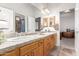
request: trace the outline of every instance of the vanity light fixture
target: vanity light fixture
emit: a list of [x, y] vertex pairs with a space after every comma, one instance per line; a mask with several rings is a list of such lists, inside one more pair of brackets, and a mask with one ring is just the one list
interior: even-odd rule
[[46, 14], [42, 9], [41, 12], [42, 13], [45, 15]]
[[63, 12], [67, 13], [71, 11], [70, 10], [66, 10]]
[[17, 16], [15, 17], [18, 22], [19, 20], [21, 19]]
[[42, 8], [44, 9], [40, 11], [45, 15], [50, 13], [50, 11], [46, 8]]

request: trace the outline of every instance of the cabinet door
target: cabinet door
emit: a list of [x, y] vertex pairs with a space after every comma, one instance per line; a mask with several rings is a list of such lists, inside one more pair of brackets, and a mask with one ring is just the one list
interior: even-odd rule
[[38, 46], [34, 49], [34, 56], [43, 56], [43, 40], [39, 40], [38, 42]]
[[35, 48], [37, 49], [34, 49], [34, 56], [39, 56], [39, 48]]
[[53, 36], [50, 36], [50, 49], [52, 49], [54, 44], [54, 40], [55, 41]]
[[43, 46], [41, 46], [35, 49], [34, 50], [34, 56], [43, 56]]
[[49, 38], [46, 38], [44, 41], [44, 54], [45, 56], [49, 54], [47, 53], [50, 51], [48, 51], [50, 47], [48, 46], [50, 46], [49, 43]]
[[14, 49], [16, 50], [13, 50], [4, 54], [3, 56], [19, 56], [19, 49]]
[[39, 56], [43, 56], [44, 54], [43, 46], [41, 46], [37, 49], [39, 50], [38, 53], [39, 51]]
[[48, 47], [44, 47], [44, 56], [47, 56], [48, 54]]
[[56, 43], [56, 34], [52, 35], [50, 37], [51, 49], [53, 49], [55, 47]]
[[36, 45], [35, 43], [31, 43], [31, 44], [26, 45], [20, 48], [20, 55], [23, 56], [28, 52], [33, 50]]
[[40, 39], [38, 46], [39, 44], [38, 50], [39, 48], [39, 56], [43, 56], [44, 54], [44, 43], [43, 39], [41, 41]]

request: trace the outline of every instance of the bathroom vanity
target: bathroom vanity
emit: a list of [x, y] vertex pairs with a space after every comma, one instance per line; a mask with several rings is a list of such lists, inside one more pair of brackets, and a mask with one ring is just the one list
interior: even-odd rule
[[5, 42], [0, 45], [0, 56], [46, 56], [50, 53], [53, 48], [55, 48], [56, 44], [57, 34], [56, 32], [51, 32], [47, 33], [43, 33], [34, 35], [24, 36], [21, 37], [17, 39], [19, 40], [12, 41], [9, 41]]

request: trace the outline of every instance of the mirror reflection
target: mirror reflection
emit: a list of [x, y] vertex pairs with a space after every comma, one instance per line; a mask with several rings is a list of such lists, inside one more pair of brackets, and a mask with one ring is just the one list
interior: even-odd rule
[[15, 32], [25, 32], [25, 16], [17, 13], [15, 13]]

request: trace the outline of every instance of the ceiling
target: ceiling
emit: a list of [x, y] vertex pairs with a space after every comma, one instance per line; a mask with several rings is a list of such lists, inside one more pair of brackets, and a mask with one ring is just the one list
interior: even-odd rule
[[32, 5], [40, 10], [42, 10], [44, 8], [48, 8], [50, 12], [51, 11], [56, 10], [63, 11], [63, 10], [75, 8], [75, 3], [32, 3]]
[[69, 9], [69, 11], [67, 12], [64, 11], [60, 12], [60, 17], [66, 17], [64, 18], [68, 17], [66, 18], [73, 16], [74, 17], [75, 10], [73, 9]]

